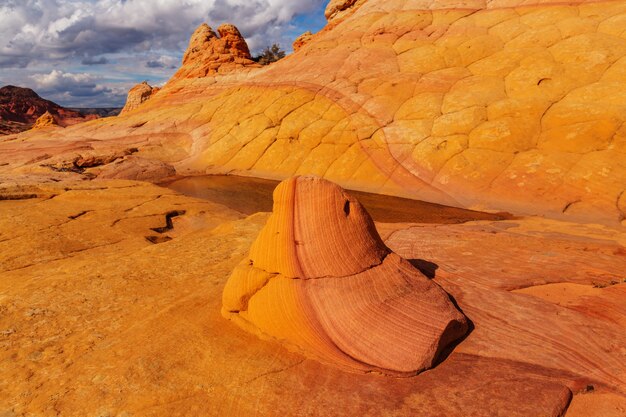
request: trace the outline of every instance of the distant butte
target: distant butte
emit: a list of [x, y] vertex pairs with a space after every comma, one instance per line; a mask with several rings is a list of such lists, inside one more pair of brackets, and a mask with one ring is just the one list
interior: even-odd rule
[[85, 116], [76, 111], [65, 108], [51, 101], [44, 99], [31, 89], [8, 85], [0, 88], [0, 135], [7, 134], [18, 133], [30, 129], [37, 120], [47, 112], [54, 120], [54, 122], [49, 122], [63, 126], [67, 126], [79, 123], [88, 120], [92, 120], [98, 118], [95, 115]]

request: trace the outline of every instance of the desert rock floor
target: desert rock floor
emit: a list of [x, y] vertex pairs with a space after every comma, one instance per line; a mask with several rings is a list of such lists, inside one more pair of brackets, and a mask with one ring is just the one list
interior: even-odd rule
[[433, 216], [425, 209], [423, 221], [389, 222], [392, 211], [380, 208], [382, 199], [370, 204], [379, 231], [390, 248], [414, 264], [450, 293], [474, 326], [471, 332], [435, 369], [411, 378], [393, 378], [372, 374], [353, 374], [330, 368], [240, 330], [220, 315], [222, 289], [233, 268], [243, 259], [269, 215], [263, 213], [250, 214], [250, 204], [194, 198], [164, 187], [132, 181], [65, 181], [34, 186], [15, 185], [0, 192], [0, 416], [275, 416], [513, 416], [622, 417], [626, 415], [626, 239], [623, 229], [483, 213], [476, 219], [467, 211], [458, 211], [456, 223], [447, 215]]

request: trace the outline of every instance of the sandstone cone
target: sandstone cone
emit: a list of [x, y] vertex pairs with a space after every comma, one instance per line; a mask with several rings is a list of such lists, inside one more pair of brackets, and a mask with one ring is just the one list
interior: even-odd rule
[[279, 340], [292, 350], [347, 370], [365, 372], [376, 370], [386, 374], [411, 375], [432, 367], [442, 349], [467, 333], [467, 319], [455, 307], [444, 290], [424, 276], [407, 261], [389, 250], [381, 240], [370, 217], [361, 204], [333, 183], [314, 177], [295, 177], [281, 183], [275, 190], [273, 213], [251, 248], [249, 257], [235, 269], [226, 285], [223, 295], [223, 314], [245, 329], [263, 337]]
[[200, 78], [210, 75], [226, 73], [249, 66], [254, 68], [259, 66], [252, 59], [247, 43], [237, 28], [231, 24], [224, 24], [218, 27], [217, 34], [206, 24], [201, 24], [192, 35], [188, 48], [184, 55], [182, 65], [178, 72], [174, 75], [173, 79], [188, 78]]
[[34, 124], [32, 128], [33, 130], [40, 129], [51, 126], [58, 126], [58, 123], [52, 114], [48, 111], [47, 111], [37, 119]]
[[301, 48], [311, 40], [313, 36], [312, 32], [308, 31], [307, 31], [302, 34], [296, 38], [292, 45], [294, 52], [299, 50]]
[[124, 114], [139, 107], [143, 103], [149, 99], [160, 90], [158, 87], [153, 87], [149, 85], [146, 80], [130, 89], [128, 94], [126, 103], [120, 114]]

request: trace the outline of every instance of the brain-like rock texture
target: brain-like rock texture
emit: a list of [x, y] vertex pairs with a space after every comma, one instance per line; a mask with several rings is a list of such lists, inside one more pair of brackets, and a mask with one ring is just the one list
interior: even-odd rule
[[223, 314], [244, 328], [263, 337], [281, 341], [289, 348], [326, 363], [357, 372], [379, 371], [388, 374], [411, 375], [432, 367], [442, 350], [467, 333], [467, 319], [456, 308], [445, 291], [423, 275], [408, 262], [389, 250], [381, 240], [369, 215], [358, 202], [333, 183], [315, 177], [295, 177], [281, 183], [275, 191], [273, 213], [251, 248], [249, 257], [237, 267], [229, 279], [223, 294]]
[[158, 87], [153, 87], [149, 85], [146, 80], [130, 89], [127, 98], [125, 105], [121, 112], [123, 114], [133, 110], [139, 107], [143, 103], [149, 99], [160, 90]]
[[[150, 147], [150, 157], [171, 163], [180, 174], [226, 173], [282, 179], [295, 175], [317, 175], [352, 189], [397, 195], [452, 205], [615, 224], [625, 220], [624, 201], [626, 178], [626, 77], [626, 4], [622, 1], [542, 1], [371, 0], [353, 2], [333, 1], [329, 7], [340, 12], [300, 50], [268, 67], [256, 68], [243, 47], [243, 40], [233, 31], [224, 31], [221, 38], [205, 25], [194, 34], [180, 72], [138, 110], [113, 120], [92, 123], [58, 133], [65, 145], [80, 147], [91, 141]], [[21, 143], [7, 143], [7, 152], [18, 153]]]
[[37, 119], [34, 124], [32, 128], [33, 130], [40, 129], [51, 126], [55, 126], [59, 124], [58, 123], [52, 114], [48, 111], [47, 111]]
[[192, 35], [187, 51], [184, 55], [181, 69], [175, 74], [173, 78], [189, 78], [204, 77], [212, 74], [225, 73], [248, 66], [254, 67], [258, 66], [252, 59], [247, 43], [237, 28], [231, 24], [224, 24], [218, 27], [217, 34], [206, 24], [201, 24]]

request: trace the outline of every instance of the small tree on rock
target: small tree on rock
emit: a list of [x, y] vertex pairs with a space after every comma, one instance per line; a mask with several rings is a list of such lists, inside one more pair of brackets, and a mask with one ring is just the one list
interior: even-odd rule
[[270, 48], [270, 46], [266, 47], [260, 55], [254, 58], [255, 61], [262, 65], [267, 65], [271, 63], [275, 62], [285, 57], [286, 54], [284, 50], [281, 49], [280, 45], [274, 44]]

